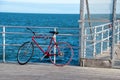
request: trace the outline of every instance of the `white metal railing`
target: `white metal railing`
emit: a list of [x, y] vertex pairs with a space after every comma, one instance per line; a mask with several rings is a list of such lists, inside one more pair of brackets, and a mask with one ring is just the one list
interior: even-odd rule
[[[102, 52], [107, 50], [109, 49], [111, 45], [110, 40], [112, 38], [111, 33], [112, 26], [111, 24], [113, 23], [108, 23], [106, 24], [101, 25], [92, 27], [86, 27], [84, 33], [84, 51], [83, 49], [84, 53], [84, 58], [90, 57], [95, 58], [96, 55], [98, 54], [102, 54]], [[0, 31], [1, 29], [0, 34], [2, 35], [1, 38], [2, 42], [0, 44], [1, 48], [2, 46], [2, 51], [1, 50], [0, 52], [2, 52], [2, 58], [3, 62], [6, 62], [6, 54], [7, 56], [6, 47], [9, 46], [15, 46], [19, 47], [21, 45], [22, 41], [19, 44], [19, 39], [20, 41], [22, 39], [23, 35], [26, 35], [27, 36], [31, 34], [31, 33], [24, 31], [26, 27], [18, 26], [0, 26]], [[71, 43], [75, 49], [76, 50], [78, 50], [80, 48], [79, 44], [80, 39], [79, 41], [80, 34], [79, 33], [80, 29], [76, 28], [66, 28], [50, 27], [29, 27], [36, 30], [35, 31], [37, 30], [38, 35], [39, 34], [43, 34], [47, 32], [49, 32], [49, 30], [55, 30], [60, 31], [60, 34], [54, 37], [58, 38], [56, 37], [61, 36], [63, 36], [65, 38], [70, 36], [71, 38], [72, 36], [72, 39], [74, 39], [79, 38], [76, 40], [78, 40], [78, 43], [77, 42], [77, 41], [71, 42], [74, 40], [71, 40], [67, 39], [67, 41], [71, 41], [70, 45]], [[120, 21], [117, 21], [116, 24], [115, 32], [116, 38], [116, 44], [119, 43], [120, 38], [119, 33], [120, 35]], [[8, 38], [10, 38], [6, 35], [9, 35], [22, 36], [20, 39], [17, 38], [16, 40], [18, 40], [18, 44], [17, 41], [12, 43], [8, 43]], [[76, 56], [78, 56], [79, 51], [77, 51]], [[77, 46], [73, 44], [75, 44], [76, 42], [78, 45]], [[92, 30], [92, 34], [90, 30], [90, 28]], [[73, 38], [74, 36], [76, 38]], [[41, 45], [44, 46], [46, 45]], [[40, 30], [42, 31], [39, 31]], [[63, 41], [63, 38], [62, 39]], [[11, 54], [12, 56], [12, 53]]]
[[[111, 45], [111, 41], [110, 41], [112, 37], [112, 33], [111, 35], [112, 31], [111, 32], [112, 28], [112, 23], [106, 23], [108, 24], [98, 25], [100, 26], [89, 27], [85, 28], [85, 32], [84, 35], [85, 33], [84, 38], [84, 56], [82, 57], [86, 58], [88, 57], [95, 58], [97, 54], [101, 54], [104, 52], [102, 51], [107, 51], [109, 50]], [[115, 32], [115, 43], [118, 44], [120, 39], [120, 21], [118, 21], [120, 20], [116, 21]], [[90, 30], [91, 28], [92, 32], [91, 34]]]
[[5, 62], [5, 26], [3, 26], [3, 35], [2, 33], [3, 39], [3, 62]]
[[[27, 40], [22, 39], [24, 36], [24, 35], [26, 36], [30, 35], [31, 37], [31, 33], [28, 31], [29, 32], [24, 31], [26, 30], [25, 28], [27, 27], [23, 26], [0, 26], [0, 37], [1, 35], [0, 39], [2, 40], [0, 43], [0, 48], [1, 46], [0, 53], [1, 55], [2, 53], [2, 59], [0, 59], [1, 60], [4, 62], [6, 62], [7, 57], [5, 56], [8, 55], [8, 52], [6, 51], [10, 51], [6, 48], [7, 46], [14, 47], [19, 47], [22, 43], [26, 41]], [[59, 31], [61, 32], [59, 34], [54, 36], [54, 37], [58, 38], [58, 36], [67, 37], [73, 37], [71, 38], [75, 37], [75, 38], [79, 36], [79, 29], [77, 28], [66, 28], [50, 27], [29, 27], [36, 30], [34, 31], [38, 33], [36, 34], [44, 34], [48, 35], [50, 33], [48, 33], [50, 30]], [[72, 45], [72, 46], [75, 50], [76, 48], [79, 49], [79, 46], [74, 45], [74, 43], [73, 43], [69, 40], [65, 41], [68, 42]], [[14, 51], [14, 49], [11, 49], [11, 53], [10, 54], [13, 55], [13, 51], [16, 55], [16, 51]], [[16, 41], [14, 38], [10, 38], [11, 35], [16, 35], [13, 37], [17, 37]], [[40, 45], [43, 46], [47, 46], [45, 45]], [[27, 39], [29, 37], [25, 38]], [[11, 40], [11, 41], [8, 40], [12, 39]], [[64, 40], [63, 38], [62, 40]], [[76, 42], [75, 40], [74, 42]], [[72, 31], [74, 32], [71, 32]]]

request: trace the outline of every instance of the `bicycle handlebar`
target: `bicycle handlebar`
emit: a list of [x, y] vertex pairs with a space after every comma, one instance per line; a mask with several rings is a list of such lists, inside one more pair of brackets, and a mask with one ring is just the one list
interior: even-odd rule
[[[35, 35], [36, 35], [34, 31], [30, 28], [27, 27], [26, 29], [30, 31]], [[49, 31], [50, 34], [51, 32], [54, 36], [54, 34], [58, 34], [60, 32], [54, 31]]]
[[58, 34], [60, 32], [54, 31], [49, 31], [50, 34], [51, 32], [54, 36], [54, 34]]
[[35, 35], [36, 35], [34, 31], [32, 31], [33, 30], [27, 27], [26, 29], [29, 30]]

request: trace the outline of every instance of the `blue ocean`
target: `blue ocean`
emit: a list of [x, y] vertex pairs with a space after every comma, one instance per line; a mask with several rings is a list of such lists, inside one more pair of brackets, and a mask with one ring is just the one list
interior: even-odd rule
[[[64, 41], [69, 43], [73, 46], [74, 52], [74, 56], [72, 62], [69, 64], [74, 65], [79, 65], [79, 33], [79, 25], [78, 20], [80, 19], [80, 15], [78, 14], [42, 14], [24, 13], [5, 13], [1, 12], [0, 15], [0, 61], [2, 61], [3, 52], [2, 47], [2, 30], [2, 26], [13, 26], [30, 27], [50, 27], [54, 28], [55, 27], [59, 28], [58, 31], [62, 34], [72, 34], [75, 36], [59, 36], [58, 39], [60, 41]], [[27, 40], [30, 40], [25, 37], [30, 35], [23, 35], [18, 36], [17, 34], [11, 35], [12, 34], [7, 34], [6, 37], [6, 44], [17, 44], [17, 43], [21, 44]], [[6, 62], [15, 61], [17, 60], [16, 57], [17, 52], [18, 48], [18, 46], [6, 46]], [[111, 14], [92, 14], [91, 17], [93, 19], [107, 19], [111, 20], [112, 16]], [[9, 28], [7, 27], [6, 30], [6, 31], [11, 32], [9, 31], [16, 32], [26, 32], [26, 30], [22, 28]], [[39, 63], [40, 62], [38, 57], [40, 52], [36, 52], [38, 51], [36, 49], [35, 54], [32, 59], [31, 62], [35, 62]], [[33, 29], [38, 33], [48, 33], [50, 29]], [[103, 24], [105, 23], [96, 22], [98, 23], [92, 23], [93, 26]], [[43, 60], [45, 61], [40, 61], [44, 63], [49, 62], [48, 60], [47, 60]], [[86, 23], [85, 26], [88, 26], [88, 23]], [[120, 15], [117, 15], [117, 17], [120, 17]], [[87, 19], [87, 16], [86, 17]]]

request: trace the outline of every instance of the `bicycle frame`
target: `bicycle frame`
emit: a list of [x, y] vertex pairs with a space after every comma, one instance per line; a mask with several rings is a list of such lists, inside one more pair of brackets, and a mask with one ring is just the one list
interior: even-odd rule
[[48, 38], [50, 39], [50, 44], [48, 46], [47, 50], [45, 52], [40, 45], [35, 39], [38, 38], [46, 38], [46, 37], [46, 36], [32, 36], [32, 40], [33, 42], [42, 52], [44, 54], [47, 56], [55, 56], [57, 54], [49, 54], [49, 52], [51, 48], [52, 43], [54, 43], [54, 46], [55, 44], [58, 49], [57, 45], [56, 40], [53, 35], [51, 38], [51, 36], [47, 36], [47, 37]]

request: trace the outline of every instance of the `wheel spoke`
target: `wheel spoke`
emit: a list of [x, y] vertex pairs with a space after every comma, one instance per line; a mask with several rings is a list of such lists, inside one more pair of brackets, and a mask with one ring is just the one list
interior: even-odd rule
[[[58, 44], [57, 42], [56, 51], [55, 49], [56, 53], [54, 53], [54, 44], [52, 48], [51, 46], [50, 54], [54, 55], [55, 56], [50, 56], [50, 59], [52, 63], [58, 66], [63, 66], [69, 64], [72, 59], [73, 55], [73, 51], [71, 46], [67, 43], [63, 42], [59, 42]], [[56, 58], [55, 59], [55, 57], [56, 57]]]
[[34, 48], [33, 44], [30, 42], [26, 42], [19, 48], [17, 56], [18, 63], [22, 65], [27, 63], [31, 58], [33, 54]]

